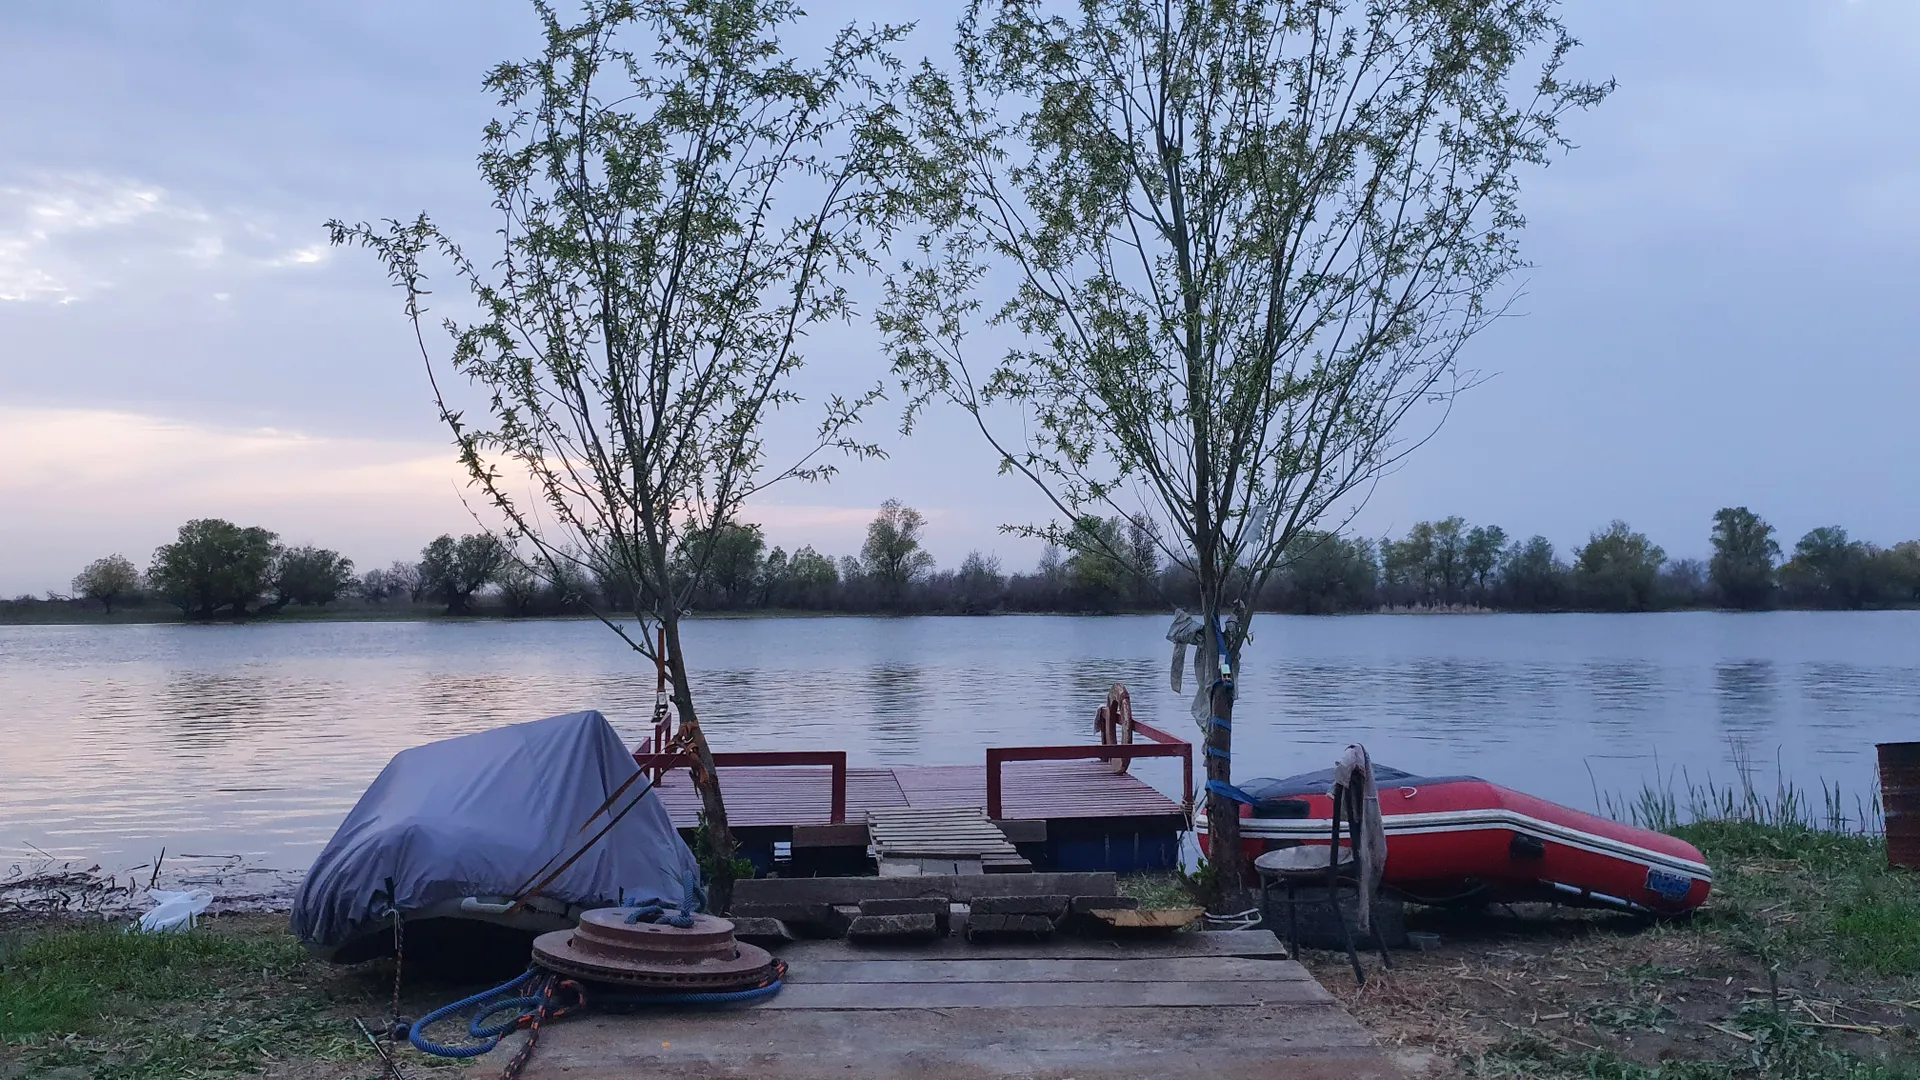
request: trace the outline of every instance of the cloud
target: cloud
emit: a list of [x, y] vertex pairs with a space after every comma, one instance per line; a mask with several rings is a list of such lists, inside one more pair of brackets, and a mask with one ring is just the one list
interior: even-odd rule
[[92, 298], [110, 290], [174, 285], [183, 271], [214, 275], [224, 280], [256, 271], [316, 266], [328, 257], [324, 243], [289, 248], [277, 229], [243, 209], [212, 209], [149, 182], [91, 172], [36, 172], [0, 182], [0, 301], [67, 304]]
[[437, 442], [322, 436], [277, 429], [232, 430], [130, 412], [86, 409], [0, 407], [0, 527], [0, 594], [60, 587], [84, 560], [117, 550], [140, 562], [184, 521], [198, 517], [223, 517], [272, 529], [289, 542], [323, 544], [371, 565], [414, 554], [425, 540], [441, 532], [473, 531], [476, 527], [463, 499], [462, 474], [450, 448]]

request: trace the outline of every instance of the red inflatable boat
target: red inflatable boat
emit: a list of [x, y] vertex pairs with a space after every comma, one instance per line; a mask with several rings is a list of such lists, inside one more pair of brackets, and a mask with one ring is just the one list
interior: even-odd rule
[[[1434, 904], [1541, 899], [1663, 913], [1682, 913], [1703, 904], [1711, 887], [1711, 872], [1697, 848], [1676, 838], [1597, 817], [1471, 777], [1422, 777], [1374, 764], [1387, 845], [1384, 883], [1411, 901]], [[1254, 803], [1241, 806], [1241, 837], [1249, 859], [1274, 848], [1330, 842], [1332, 770], [1275, 780], [1261, 779], [1241, 786]], [[1194, 823], [1204, 851], [1208, 845], [1204, 805]]]

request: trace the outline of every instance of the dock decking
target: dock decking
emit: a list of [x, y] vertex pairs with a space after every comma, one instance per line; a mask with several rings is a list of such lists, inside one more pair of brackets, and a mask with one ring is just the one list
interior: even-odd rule
[[[1012, 762], [1002, 765], [1002, 820], [1054, 820], [1095, 818], [1159, 818], [1184, 816], [1180, 805], [1136, 777], [1115, 773], [1107, 763], [1095, 760]], [[772, 828], [826, 824], [831, 821], [832, 771], [825, 767], [723, 767], [718, 770], [731, 824], [737, 829]], [[846, 771], [846, 821], [863, 823], [869, 810], [920, 808], [987, 807], [987, 769], [982, 766], [847, 767]], [[686, 771], [678, 770], [663, 775], [657, 789], [677, 829], [696, 826], [701, 802]]]
[[663, 1011], [629, 1016], [589, 1015], [545, 1032], [526, 1078], [604, 1080], [637, 1076], [753, 1078], [757, 1080], [1028, 1078], [1216, 1080], [1220, 1077], [1285, 1077], [1303, 1080], [1398, 1080], [1402, 1075], [1352, 1017], [1265, 931], [1185, 934], [1127, 945], [1066, 939], [985, 947], [952, 941], [903, 948], [865, 949], [842, 942], [802, 942], [779, 951], [791, 965], [785, 990], [762, 1004], [732, 1012]]

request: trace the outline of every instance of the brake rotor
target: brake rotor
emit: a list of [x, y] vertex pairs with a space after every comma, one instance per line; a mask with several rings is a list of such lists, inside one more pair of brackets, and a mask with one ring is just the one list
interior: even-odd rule
[[577, 928], [541, 934], [532, 945], [535, 962], [565, 976], [641, 989], [709, 991], [750, 988], [765, 984], [776, 975], [776, 960], [764, 949], [735, 941], [731, 920], [698, 913], [691, 927], [682, 928], [663, 923], [627, 923], [631, 908], [604, 908], [585, 911]]

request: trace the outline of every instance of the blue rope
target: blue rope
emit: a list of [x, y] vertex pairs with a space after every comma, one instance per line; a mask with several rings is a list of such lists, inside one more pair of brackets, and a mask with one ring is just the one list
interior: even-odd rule
[[1228, 721], [1222, 718], [1216, 716], [1209, 719], [1210, 724], [1217, 728], [1230, 731], [1232, 730], [1232, 724]]
[[691, 928], [695, 923], [695, 911], [700, 905], [699, 886], [696, 878], [690, 873], [683, 882], [683, 895], [678, 911], [673, 913], [663, 905], [652, 904], [637, 907], [624, 919], [627, 924], [644, 923], [662, 923], [681, 928]]
[[[503, 1036], [521, 1025], [531, 1011], [540, 1008], [548, 999], [537, 996], [504, 996], [530, 984], [538, 972], [527, 972], [504, 984], [437, 1009], [412, 1025], [408, 1040], [419, 1051], [443, 1058], [462, 1059], [480, 1056], [495, 1049]], [[631, 1008], [665, 1005], [729, 1005], [768, 998], [782, 990], [784, 980], [777, 978], [766, 985], [738, 991], [616, 995], [593, 995], [595, 1007]], [[480, 1005], [469, 1020], [468, 1034], [483, 1041], [470, 1046], [450, 1046], [434, 1042], [423, 1035], [426, 1028], [462, 1010]], [[511, 1008], [513, 1012], [509, 1019], [487, 1024], [489, 1019]]]
[[784, 983], [777, 979], [767, 985], [739, 991], [715, 992], [694, 992], [667, 994], [612, 995], [596, 995], [594, 999], [596, 1006], [632, 1007], [651, 1005], [717, 1005], [744, 1002], [769, 997], [779, 992]]
[[[476, 1057], [489, 1052], [497, 1046], [500, 1037], [518, 1023], [519, 1013], [512, 1023], [497, 1029], [482, 1029], [480, 1021], [504, 1008], [509, 1002], [503, 998], [531, 982], [533, 972], [523, 972], [508, 982], [465, 998], [431, 1012], [414, 1023], [409, 1031], [409, 1041], [419, 1051], [439, 1057], [457, 1059]], [[494, 1001], [492, 1006], [475, 1017], [469, 1028], [471, 1035], [488, 1041], [476, 1045], [457, 1047], [436, 1043], [426, 1038], [424, 1032], [431, 1025], [464, 1009]], [[539, 1004], [542, 999], [514, 996], [511, 1002]]]
[[1209, 745], [1206, 749], [1207, 756], [1218, 759], [1231, 761], [1231, 753]]

